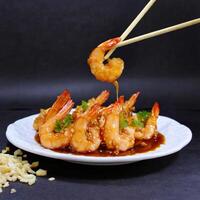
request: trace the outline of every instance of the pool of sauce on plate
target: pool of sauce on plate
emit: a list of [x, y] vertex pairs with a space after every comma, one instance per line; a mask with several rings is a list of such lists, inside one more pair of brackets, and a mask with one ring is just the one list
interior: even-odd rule
[[[165, 143], [165, 136], [160, 133], [158, 133], [157, 136], [150, 139], [141, 141], [137, 140], [135, 142], [135, 146], [132, 148], [124, 152], [117, 152], [106, 149], [106, 147], [105, 145], [101, 145], [98, 150], [95, 151], [90, 153], [79, 153], [75, 152], [69, 147], [62, 149], [57, 149], [52, 151], [54, 151], [62, 153], [71, 153], [76, 155], [93, 156], [99, 157], [118, 156], [122, 156], [133, 155], [138, 153], [142, 153], [155, 150], [156, 148], [160, 147], [160, 145]], [[36, 134], [35, 139], [38, 143], [40, 143], [39, 136], [40, 135]]]

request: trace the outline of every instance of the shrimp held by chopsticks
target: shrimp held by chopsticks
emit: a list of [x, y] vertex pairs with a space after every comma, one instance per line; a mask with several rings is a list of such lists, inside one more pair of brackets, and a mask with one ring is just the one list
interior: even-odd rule
[[104, 62], [104, 57], [107, 51], [113, 48], [120, 42], [120, 38], [118, 37], [106, 41], [102, 43], [93, 50], [90, 55], [88, 59], [88, 63], [90, 67], [92, 73], [96, 78], [98, 80], [105, 82], [113, 83], [114, 82], [120, 77], [123, 71], [124, 67], [124, 62], [122, 59], [118, 58], [116, 58], [108, 59], [108, 61], [105, 65]]

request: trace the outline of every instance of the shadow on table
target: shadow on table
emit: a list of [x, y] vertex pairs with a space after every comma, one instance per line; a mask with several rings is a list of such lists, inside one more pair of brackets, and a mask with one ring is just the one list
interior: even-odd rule
[[[130, 164], [125, 165], [111, 166], [92, 166], [76, 164], [71, 163], [60, 160], [53, 159], [39, 156], [26, 152], [28, 156], [27, 158], [29, 162], [36, 161], [40, 161], [40, 168], [47, 169], [49, 177], [53, 176], [58, 180], [75, 181], [81, 182], [97, 180], [101, 181], [106, 180], [126, 179], [135, 177], [140, 177], [145, 176], [149, 174], [157, 173], [163, 170], [172, 164], [178, 158], [178, 153], [168, 156], [160, 158], [142, 161]], [[11, 149], [15, 150], [15, 147], [8, 143]]]
[[57, 167], [55, 163], [51, 161], [52, 164], [50, 169], [51, 173], [58, 177], [65, 177], [68, 179], [81, 180], [79, 179], [88, 180], [107, 180], [122, 179], [126, 179], [136, 177], [141, 177], [149, 174], [156, 173], [163, 170], [176, 160], [178, 154], [173, 155], [162, 158], [155, 159], [138, 162], [130, 164], [114, 166], [89, 166], [85, 165], [73, 164], [65, 162], [60, 162], [59, 160], [59, 164]]

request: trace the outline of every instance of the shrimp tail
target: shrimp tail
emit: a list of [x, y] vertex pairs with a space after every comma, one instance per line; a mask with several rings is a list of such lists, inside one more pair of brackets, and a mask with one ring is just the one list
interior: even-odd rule
[[158, 103], [156, 102], [155, 102], [152, 108], [152, 115], [156, 117], [158, 117], [160, 112], [160, 107]]
[[132, 100], [133, 103], [134, 101], [134, 105], [136, 101], [140, 93], [141, 92], [136, 92], [136, 93], [132, 95], [130, 99]]
[[107, 115], [113, 111], [113, 109], [118, 107], [124, 103], [124, 96], [120, 96], [117, 101], [116, 101], [112, 104], [111, 104], [107, 107], [101, 109], [100, 112], [101, 115]]
[[68, 100], [68, 101], [58, 113], [56, 116], [57, 120], [61, 119], [68, 114], [74, 105], [74, 101], [73, 103], [72, 99]]
[[104, 51], [107, 51], [111, 49], [117, 45], [121, 40], [121, 38], [119, 37], [115, 37], [117, 38], [113, 38], [106, 41], [100, 44], [98, 47], [100, 47], [104, 49]]
[[61, 108], [67, 103], [70, 98], [70, 94], [69, 91], [65, 90], [57, 97], [57, 98], [53, 105], [52, 106], [48, 111], [46, 116], [46, 120], [47, 120], [56, 115]]
[[135, 104], [138, 97], [140, 93], [141, 92], [137, 92], [133, 94], [128, 101], [130, 105], [129, 106], [131, 107]]
[[102, 107], [98, 104], [96, 104], [92, 106], [90, 110], [86, 113], [86, 117], [89, 121], [90, 120], [96, 117], [98, 114], [101, 108]]
[[109, 98], [110, 92], [107, 90], [103, 90], [105, 91], [102, 91], [100, 95], [96, 98], [96, 102], [100, 105], [101, 105]]
[[128, 112], [129, 110], [133, 109], [133, 107], [135, 104], [138, 97], [140, 93], [141, 92], [137, 92], [133, 94], [129, 99], [129, 100], [126, 101], [124, 105], [124, 110]]
[[117, 101], [119, 104], [123, 104], [124, 102], [124, 96], [120, 96]]

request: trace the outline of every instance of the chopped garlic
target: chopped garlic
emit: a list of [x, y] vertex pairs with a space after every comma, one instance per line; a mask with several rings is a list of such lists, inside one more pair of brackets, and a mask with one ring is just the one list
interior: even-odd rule
[[8, 152], [9, 150], [10, 152], [10, 148], [8, 147], [7, 147], [1, 151], [3, 152], [1, 153], [5, 153], [4, 154]]
[[[13, 182], [18, 180], [21, 182], [26, 183], [29, 185], [35, 184], [36, 180], [36, 175], [40, 176], [44, 176], [48, 173], [47, 172], [46, 170], [39, 169], [36, 174], [36, 172], [31, 168], [39, 167], [39, 162], [33, 162], [31, 165], [27, 160], [23, 160], [22, 156], [23, 152], [19, 149], [14, 152], [14, 155], [7, 154], [6, 152], [10, 150], [7, 147], [4, 152], [3, 150], [1, 154], [0, 152], [0, 193], [2, 192], [4, 188], [9, 186], [9, 182]], [[10, 193], [13, 193], [17, 191], [15, 189], [11, 189]]]
[[46, 176], [47, 175], [47, 171], [42, 169], [38, 169], [36, 172], [36, 175], [39, 176]]
[[2, 153], [5, 154], [6, 152], [5, 148], [4, 150], [3, 148]]
[[47, 180], [52, 181], [56, 180], [55, 179], [54, 177], [51, 177]]
[[10, 192], [12, 195], [12, 193], [16, 193], [16, 189], [12, 188]]
[[37, 162], [33, 162], [31, 165], [31, 168], [35, 168], [39, 166], [39, 161], [35, 161]]
[[6, 182], [3, 186], [4, 188], [9, 186], [9, 182]]
[[14, 152], [14, 156], [19, 156], [23, 155], [23, 152], [19, 149], [18, 149]]

